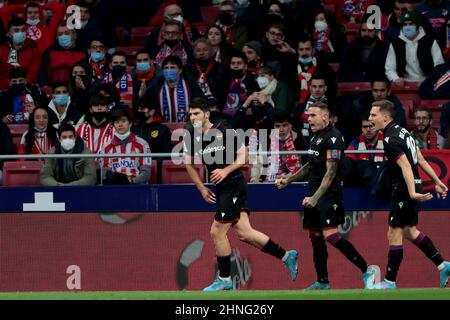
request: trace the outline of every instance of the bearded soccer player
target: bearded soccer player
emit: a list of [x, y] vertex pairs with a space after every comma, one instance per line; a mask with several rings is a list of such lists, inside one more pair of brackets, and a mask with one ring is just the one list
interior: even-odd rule
[[[281, 260], [289, 270], [293, 281], [296, 280], [298, 252], [294, 250], [286, 251], [266, 235], [252, 228], [249, 219], [249, 211], [247, 207], [247, 184], [240, 169], [244, 164], [247, 157], [247, 151], [242, 139], [237, 136], [234, 130], [230, 130], [220, 121], [214, 124], [209, 121], [210, 114], [206, 100], [199, 98], [194, 98], [190, 106], [189, 117], [193, 128], [187, 131], [184, 138], [185, 163], [187, 171], [205, 201], [211, 204], [219, 203], [210, 233], [214, 242], [219, 270], [219, 275], [212, 284], [204, 289], [204, 291], [217, 291], [234, 289], [230, 274], [231, 264], [231, 247], [227, 237], [228, 232], [232, 227], [240, 240], [249, 244]], [[217, 188], [217, 197], [201, 180], [193, 164], [198, 156], [207, 167], [210, 182], [215, 184]], [[238, 143], [232, 143], [233, 141], [237, 137]]]
[[369, 119], [374, 125], [374, 130], [383, 130], [385, 155], [388, 160], [387, 172], [392, 180], [392, 188], [390, 206], [388, 238], [390, 247], [389, 247], [387, 271], [384, 279], [375, 289], [395, 289], [397, 275], [403, 256], [403, 238], [408, 239], [422, 251], [436, 266], [440, 273], [440, 288], [446, 287], [450, 274], [450, 263], [444, 260], [433, 244], [430, 238], [417, 229], [418, 219], [419, 203], [433, 199], [432, 193], [423, 193], [423, 186], [419, 174], [419, 165], [435, 184], [435, 188], [438, 198], [446, 199], [448, 188], [440, 180], [417, 147], [414, 139], [407, 130], [399, 126], [393, 121], [394, 113], [394, 106], [390, 101], [382, 100], [373, 103]]
[[343, 153], [345, 148], [343, 135], [330, 123], [330, 113], [327, 105], [320, 101], [310, 105], [308, 111], [308, 122], [313, 133], [310, 143], [309, 156], [309, 161], [296, 173], [278, 179], [274, 182], [279, 189], [286, 187], [290, 182], [301, 181], [307, 177], [310, 190], [310, 194], [303, 201], [304, 210], [303, 227], [308, 230], [313, 249], [313, 259], [317, 275], [317, 281], [306, 289], [309, 290], [326, 290], [331, 288], [328, 276], [327, 263], [328, 255], [326, 241], [337, 249], [363, 273], [363, 279], [365, 288], [372, 284], [375, 274], [375, 269], [369, 267], [364, 259], [349, 241], [343, 238], [337, 231], [337, 227], [344, 222], [344, 214], [341, 181], [338, 175], [338, 169], [343, 157]]

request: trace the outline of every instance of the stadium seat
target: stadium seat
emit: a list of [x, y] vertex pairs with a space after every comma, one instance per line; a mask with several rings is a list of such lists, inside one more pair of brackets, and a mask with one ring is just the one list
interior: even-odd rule
[[410, 129], [414, 127], [415, 126], [414, 115], [414, 111], [415, 107], [414, 102], [412, 99], [401, 99], [400, 101], [402, 104], [405, 114], [407, 124], [407, 128]]
[[200, 7], [204, 23], [207, 25], [213, 25], [215, 22], [218, 16], [219, 12], [219, 8], [215, 6], [202, 6]]
[[435, 100], [420, 100], [420, 104], [418, 105], [425, 105], [427, 106], [434, 111], [439, 109], [442, 108], [443, 105], [450, 102], [450, 100], [444, 99], [437, 99]]
[[346, 33], [347, 43], [349, 43], [356, 39], [359, 35], [360, 25], [359, 23], [348, 23], [346, 26]]
[[349, 94], [358, 94], [366, 92], [370, 90], [371, 90], [371, 86], [370, 82], [339, 82], [338, 85], [338, 94], [339, 96]]
[[194, 25], [195, 27], [199, 32], [202, 36], [204, 36], [207, 28], [208, 28], [208, 24], [204, 23], [193, 23], [193, 27]]
[[115, 30], [116, 36], [119, 41], [120, 45], [123, 46], [125, 45], [125, 29], [122, 27], [116, 27]]
[[324, 2], [323, 6], [326, 12], [330, 15], [334, 15], [336, 10], [336, 4], [332, 3], [326, 4]]
[[150, 33], [153, 28], [153, 26], [146, 26], [144, 27], [133, 27], [131, 31], [131, 46], [138, 46], [143, 47], [145, 43], [145, 40]]
[[8, 124], [11, 134], [13, 143], [15, 149], [14, 151], [16, 152], [18, 147], [19, 147], [22, 136], [24, 132], [28, 130], [29, 125], [27, 124]]
[[[192, 183], [191, 179], [187, 172], [184, 164], [176, 164], [169, 160], [164, 160], [162, 165], [161, 184], [173, 184]], [[195, 164], [194, 166], [199, 174], [200, 178], [202, 182], [206, 182], [206, 167], [202, 164]]]
[[393, 83], [391, 88], [393, 93], [413, 93], [417, 94], [419, 91], [420, 83], [416, 81], [413, 81], [409, 82], [405, 82], [405, 85], [403, 86], [399, 86], [394, 83]]
[[9, 161], [4, 163], [3, 172], [3, 186], [40, 186], [40, 171], [44, 164], [44, 161]]
[[121, 47], [116, 47], [114, 52], [121, 51], [127, 54], [127, 65], [130, 67], [134, 67], [135, 65], [136, 57], [135, 57], [138, 50], [142, 49], [142, 47], [140, 46], [125, 46]]
[[184, 128], [185, 124], [184, 122], [166, 122], [162, 124], [166, 125], [173, 133], [176, 129], [180, 129]]
[[152, 160], [151, 166], [151, 170], [150, 177], [148, 181], [149, 184], [156, 184], [157, 182], [157, 160]]
[[340, 65], [339, 63], [329, 63], [329, 65], [333, 70], [333, 71], [337, 73], [339, 69]]

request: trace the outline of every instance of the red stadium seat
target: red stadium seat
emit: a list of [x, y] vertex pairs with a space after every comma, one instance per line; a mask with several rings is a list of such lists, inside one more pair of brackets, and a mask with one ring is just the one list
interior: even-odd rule
[[[192, 183], [191, 179], [187, 172], [184, 164], [176, 164], [169, 160], [164, 160], [162, 165], [161, 184], [175, 184]], [[206, 167], [202, 164], [195, 164], [194, 166], [199, 174], [201, 181], [206, 182]]]
[[131, 35], [131, 45], [134, 46], [138, 46], [143, 47], [145, 43], [145, 40], [150, 33], [153, 28], [153, 26], [146, 26], [144, 27], [136, 27], [132, 28]]
[[3, 168], [3, 186], [40, 186], [40, 171], [44, 164], [44, 161], [12, 161], [10, 162], [5, 162]]
[[339, 82], [338, 85], [338, 95], [353, 94], [363, 93], [371, 90], [371, 86], [370, 82]]
[[152, 160], [151, 166], [151, 170], [150, 177], [148, 183], [151, 184], [156, 184], [157, 182], [157, 160]]
[[412, 99], [401, 99], [400, 101], [402, 104], [405, 114], [407, 124], [407, 128], [410, 129], [414, 127], [415, 126], [414, 115], [414, 111], [415, 107], [414, 102]]
[[29, 125], [27, 124], [8, 124], [11, 134], [13, 143], [15, 148], [15, 152], [16, 152], [18, 147], [19, 147], [22, 136], [24, 132], [28, 130]]
[[435, 100], [422, 100], [420, 101], [420, 105], [425, 105], [427, 106], [434, 111], [435, 110], [441, 109], [443, 105], [450, 102], [450, 100], [446, 99], [441, 99], [443, 100], [437, 99]]
[[213, 25], [215, 22], [218, 16], [219, 12], [219, 8], [215, 6], [202, 6], [200, 7], [204, 23], [207, 25]]
[[349, 43], [358, 38], [360, 29], [360, 24], [358, 23], [348, 23], [346, 26], [346, 33], [347, 43]]
[[136, 57], [135, 57], [138, 50], [142, 49], [142, 47], [140, 46], [125, 46], [121, 47], [117, 47], [115, 48], [115, 52], [120, 51], [125, 52], [123, 53], [127, 54], [127, 65], [130, 67], [134, 66], [135, 64]]
[[184, 122], [166, 122], [162, 124], [166, 125], [173, 133], [176, 129], [180, 129], [184, 128], [185, 124]]
[[195, 26], [201, 35], [204, 36], [207, 28], [208, 28], [208, 24], [204, 23], [193, 23], [193, 26]]
[[122, 27], [116, 27], [115, 30], [116, 36], [119, 41], [119, 42], [121, 46], [125, 45], [125, 29]]

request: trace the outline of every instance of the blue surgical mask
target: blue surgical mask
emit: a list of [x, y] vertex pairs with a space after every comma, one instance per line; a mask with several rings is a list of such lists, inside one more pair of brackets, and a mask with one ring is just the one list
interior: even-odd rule
[[303, 64], [309, 64], [313, 61], [313, 57], [309, 57], [303, 58], [301, 55], [299, 58], [299, 62], [301, 62]]
[[14, 43], [17, 44], [21, 44], [25, 41], [26, 37], [26, 33], [24, 32], [15, 32], [17, 33], [13, 33], [12, 38]]
[[403, 26], [402, 30], [405, 37], [411, 40], [414, 38], [417, 32], [417, 27], [415, 25], [411, 25], [409, 26]]
[[101, 52], [96, 51], [91, 53], [91, 58], [94, 62], [98, 62], [103, 60], [105, 58], [105, 54]]
[[68, 35], [61, 35], [57, 37], [57, 39], [59, 44], [62, 48], [67, 49], [71, 47], [72, 45], [72, 36]]
[[150, 70], [150, 63], [148, 62], [138, 62], [136, 67], [137, 71], [146, 73], [147, 72]]
[[59, 94], [54, 96], [54, 101], [56, 105], [66, 105], [68, 102], [69, 96], [66, 94]]
[[35, 26], [38, 24], [39, 24], [40, 20], [39, 18], [35, 19], [27, 19], [26, 22], [28, 25]]
[[173, 69], [164, 69], [163, 71], [164, 77], [166, 80], [167, 81], [176, 81], [178, 79], [178, 75], [177, 70]]

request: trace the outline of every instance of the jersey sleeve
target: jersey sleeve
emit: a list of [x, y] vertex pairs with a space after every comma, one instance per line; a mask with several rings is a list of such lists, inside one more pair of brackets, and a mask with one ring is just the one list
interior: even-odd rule
[[326, 160], [329, 161], [340, 161], [344, 154], [345, 146], [344, 140], [342, 135], [340, 134], [334, 133], [332, 132], [325, 138], [324, 145], [326, 149]]
[[390, 138], [385, 138], [384, 143], [384, 147], [386, 156], [394, 161], [395, 161], [404, 154], [405, 154], [402, 141], [400, 139], [393, 137], [388, 137]]

